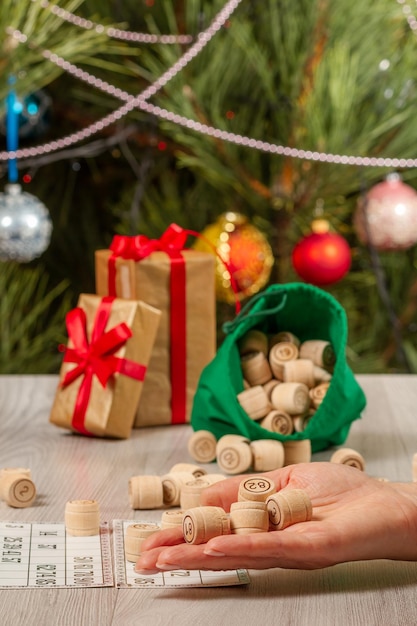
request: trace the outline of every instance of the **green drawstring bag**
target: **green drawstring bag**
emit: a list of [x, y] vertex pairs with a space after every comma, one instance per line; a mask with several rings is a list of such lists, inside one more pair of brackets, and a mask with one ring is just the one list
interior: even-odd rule
[[[194, 399], [191, 421], [194, 430], [207, 430], [213, 433], [217, 439], [228, 433], [243, 435], [251, 440], [266, 439], [289, 440], [310, 439], [313, 452], [343, 444], [347, 437], [351, 423], [359, 417], [366, 404], [366, 398], [347, 363], [345, 353], [347, 338], [347, 319], [344, 309], [330, 294], [312, 285], [301, 283], [274, 284], [251, 299], [234, 320], [223, 325], [226, 336], [215, 357], [202, 372]], [[252, 327], [271, 335], [284, 331], [290, 331], [299, 338], [301, 342], [311, 339], [327, 340], [332, 344], [336, 357], [332, 379], [325, 397], [304, 431], [286, 435], [270, 432], [248, 416], [237, 400], [237, 396], [243, 389], [243, 379], [237, 341]]]

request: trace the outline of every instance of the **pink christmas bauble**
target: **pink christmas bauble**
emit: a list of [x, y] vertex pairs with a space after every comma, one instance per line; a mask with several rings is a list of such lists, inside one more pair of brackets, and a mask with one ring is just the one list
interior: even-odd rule
[[357, 235], [362, 244], [371, 244], [378, 250], [383, 251], [407, 249], [417, 243], [417, 192], [410, 186], [402, 182], [398, 175], [393, 174], [388, 176], [386, 180], [373, 186], [364, 197], [358, 201], [358, 205], [353, 218], [353, 224]]

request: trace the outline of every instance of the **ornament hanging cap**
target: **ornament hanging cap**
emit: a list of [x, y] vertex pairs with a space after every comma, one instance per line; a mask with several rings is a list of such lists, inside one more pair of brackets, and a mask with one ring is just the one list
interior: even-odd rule
[[330, 229], [330, 225], [327, 219], [315, 219], [311, 224], [311, 229], [313, 233], [318, 234], [323, 234], [328, 233]]
[[402, 179], [398, 172], [390, 172], [386, 177], [386, 181], [391, 182], [397, 181], [401, 181]]

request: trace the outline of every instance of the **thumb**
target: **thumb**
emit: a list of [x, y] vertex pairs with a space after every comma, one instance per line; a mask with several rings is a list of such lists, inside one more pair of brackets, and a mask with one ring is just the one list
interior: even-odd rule
[[225, 511], [229, 511], [232, 503], [237, 501], [238, 487], [245, 476], [236, 476], [231, 478], [219, 481], [204, 490], [201, 495], [201, 504], [205, 506], [221, 506]]

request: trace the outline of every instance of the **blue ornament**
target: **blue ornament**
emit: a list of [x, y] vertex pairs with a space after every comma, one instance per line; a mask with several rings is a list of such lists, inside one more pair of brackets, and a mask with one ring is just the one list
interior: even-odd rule
[[[24, 139], [29, 140], [38, 138], [43, 136], [50, 128], [51, 108], [52, 101], [49, 95], [42, 89], [21, 99], [16, 98], [14, 104], [13, 112], [16, 116], [17, 130], [19, 139]], [[0, 123], [0, 131], [3, 135], [7, 135], [7, 121], [5, 116]]]

